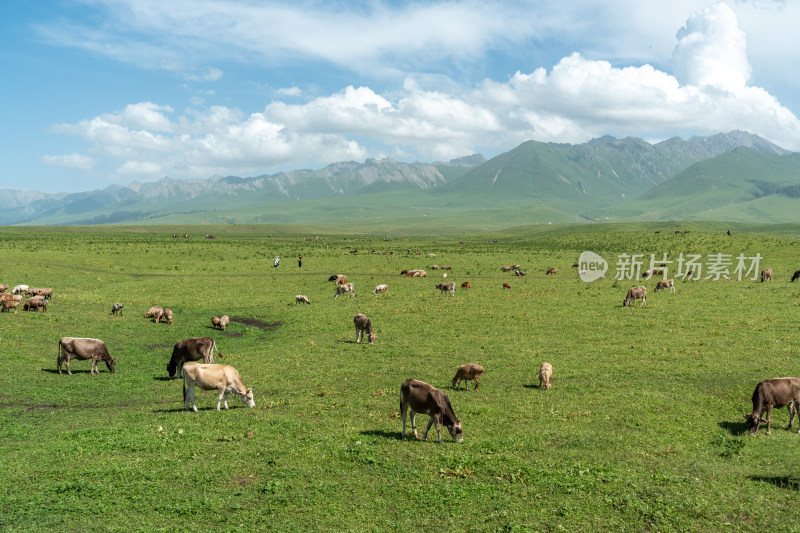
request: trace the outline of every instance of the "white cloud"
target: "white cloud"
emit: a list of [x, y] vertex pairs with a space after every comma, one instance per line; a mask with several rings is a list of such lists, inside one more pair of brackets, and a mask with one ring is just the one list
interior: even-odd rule
[[88, 156], [81, 154], [74, 153], [72, 154], [56, 156], [52, 155], [46, 155], [41, 158], [42, 162], [51, 165], [86, 171], [91, 170], [95, 164], [95, 160]]
[[[117, 175], [204, 177], [217, 173], [259, 173], [281, 168], [324, 164], [344, 160], [359, 160], [382, 153], [407, 154], [409, 159], [447, 159], [478, 151], [494, 154], [529, 139], [579, 143], [604, 134], [662, 139], [678, 133], [709, 134], [736, 129], [751, 131], [790, 149], [800, 150], [800, 124], [796, 116], [763, 88], [747, 85], [751, 72], [747, 59], [746, 40], [733, 10], [725, 4], [716, 4], [693, 13], [678, 32], [673, 56], [675, 76], [648, 64], [622, 68], [575, 53], [562, 58], [548, 71], [539, 67], [528, 73], [518, 72], [503, 82], [488, 80], [469, 88], [425, 76], [407, 76], [402, 86], [380, 93], [368, 86], [349, 86], [337, 92], [298, 103], [275, 100], [264, 107], [263, 112], [249, 113], [227, 106], [200, 107], [201, 101], [178, 115], [171, 106], [143, 102], [73, 124], [60, 124], [52, 130], [79, 136], [91, 143], [92, 152], [123, 161]], [[302, 93], [294, 87], [277, 91], [295, 101]], [[473, 19], [465, 15], [466, 32], [472, 31]], [[423, 88], [432, 78], [437, 90]], [[458, 40], [457, 35], [440, 38]], [[443, 16], [431, 10], [433, 18]]]

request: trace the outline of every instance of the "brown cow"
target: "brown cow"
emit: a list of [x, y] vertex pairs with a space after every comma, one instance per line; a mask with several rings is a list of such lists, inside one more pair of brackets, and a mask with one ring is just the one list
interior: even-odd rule
[[764, 281], [772, 281], [773, 275], [773, 269], [771, 268], [767, 268], [763, 269], [760, 276], [760, 280], [763, 284]]
[[546, 275], [553, 275], [558, 273], [558, 269], [556, 268], [551, 268], [546, 271]]
[[437, 431], [438, 442], [442, 443], [440, 424], [444, 424], [455, 441], [463, 443], [463, 435], [462, 424], [456, 417], [451, 406], [449, 398], [444, 392], [424, 382], [408, 378], [401, 386], [401, 399], [400, 406], [403, 423], [402, 438], [406, 433], [406, 415], [410, 408], [410, 419], [414, 436], [419, 438], [415, 423], [415, 417], [416, 413], [428, 414], [430, 418], [422, 438], [425, 442], [429, 430], [434, 423]]
[[440, 294], [444, 294], [444, 292], [449, 291], [451, 295], [454, 295], [455, 287], [455, 282], [450, 282], [446, 283], [436, 284], [435, 287], [436, 288], [440, 290]]
[[506, 289], [511, 289], [511, 285], [509, 283], [505, 282], [502, 285], [503, 288]]
[[466, 381], [471, 380], [475, 380], [475, 385], [474, 390], [477, 390], [479, 385], [478, 378], [484, 371], [484, 368], [480, 365], [474, 363], [471, 363], [460, 366], [457, 370], [456, 374], [453, 378], [451, 384], [452, 388], [460, 388], [460, 382], [465, 382], [465, 389], [468, 390]]
[[373, 331], [371, 321], [371, 319], [363, 314], [359, 313], [354, 316], [354, 321], [355, 329], [357, 334], [356, 343], [362, 343], [362, 337], [365, 331], [369, 344], [372, 344], [377, 336]]
[[623, 307], [627, 307], [634, 303], [637, 298], [642, 300], [641, 306], [646, 305], [646, 287], [642, 286], [639, 286], [630, 288], [623, 302]]
[[11, 308], [15, 309], [15, 314], [17, 313], [20, 302], [19, 300], [11, 299], [3, 299], [1, 303], [2, 309], [1, 307], [0, 311], [5, 312], [9, 312]]
[[671, 289], [671, 292], [675, 293], [674, 279], [667, 280], [662, 280], [658, 281], [656, 286], [654, 292], [661, 290]]
[[513, 270], [513, 266], [511, 265], [506, 265], [502, 267], [501, 266], [501, 271], [507, 272], [505, 271], [511, 271]]
[[800, 279], [800, 270], [796, 270], [798, 271], [795, 271], [790, 281], [791, 282], [793, 282], [799, 279]]
[[232, 393], [239, 395], [244, 405], [253, 409], [255, 405], [252, 388], [248, 388], [244, 385], [238, 372], [234, 367], [228, 365], [214, 364], [201, 364], [194, 362], [187, 362], [182, 369], [182, 374], [184, 381], [183, 391], [186, 410], [197, 412], [194, 396], [194, 387], [197, 386], [204, 390], [212, 390], [217, 389], [219, 393], [218, 397], [217, 410], [220, 411], [220, 404], [224, 403], [224, 407], [228, 411], [227, 394]]
[[[758, 383], [752, 396], [753, 412], [748, 415], [744, 415], [748, 426], [750, 435], [754, 435], [763, 421], [767, 424], [767, 435], [771, 434], [770, 422], [772, 409], [787, 406], [790, 414], [789, 425], [787, 429], [791, 429], [796, 413], [800, 405], [800, 378], [791, 377], [769, 379]], [[766, 421], [761, 417], [765, 408], [767, 412]], [[798, 426], [798, 433], [800, 433], [800, 420]]]
[[62, 362], [65, 363], [67, 374], [71, 375], [70, 364], [72, 358], [83, 360], [92, 359], [90, 374], [100, 374], [96, 364], [101, 360], [106, 363], [109, 372], [114, 372], [116, 358], [111, 357], [104, 342], [98, 339], [88, 338], [84, 338], [62, 337], [59, 341], [57, 363], [58, 373], [61, 374], [61, 370]]
[[163, 316], [164, 312], [163, 307], [159, 306], [152, 306], [146, 313], [143, 318], [155, 318], [155, 322], [158, 323]]
[[466, 289], [471, 289], [472, 286], [470, 282], [466, 281], [462, 283], [460, 287]]
[[167, 367], [169, 377], [174, 378], [181, 376], [181, 369], [186, 362], [197, 361], [202, 358], [204, 363], [211, 364], [214, 362], [213, 356], [215, 351], [220, 357], [224, 357], [217, 349], [216, 344], [214, 339], [210, 337], [201, 337], [184, 339], [175, 344], [172, 355]]
[[31, 288], [27, 291], [29, 295], [36, 295], [40, 296], [44, 298], [51, 299], [53, 294], [53, 288]]
[[41, 308], [46, 313], [47, 309], [48, 300], [37, 296], [29, 299], [23, 306], [23, 310], [26, 311], [34, 310], [36, 313]]
[[165, 308], [163, 312], [163, 319], [169, 324], [173, 323], [172, 322], [173, 317], [173, 313], [171, 309], [167, 308]]

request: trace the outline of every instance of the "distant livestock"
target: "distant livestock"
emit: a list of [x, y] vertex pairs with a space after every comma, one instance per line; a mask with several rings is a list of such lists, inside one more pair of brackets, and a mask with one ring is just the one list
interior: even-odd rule
[[553, 370], [552, 365], [548, 362], [543, 362], [540, 367], [539, 374], [539, 388], [547, 390], [551, 388], [551, 382]]
[[766, 281], [772, 281], [773, 275], [773, 269], [771, 268], [766, 268], [761, 271], [760, 280], [762, 283]]
[[401, 399], [400, 406], [403, 423], [402, 438], [406, 436], [406, 416], [410, 409], [410, 419], [413, 433], [416, 438], [420, 438], [415, 426], [415, 417], [416, 413], [428, 414], [430, 418], [422, 438], [424, 442], [431, 427], [435, 423], [439, 443], [442, 443], [440, 428], [441, 423], [447, 428], [453, 439], [460, 443], [463, 442], [463, 433], [461, 421], [457, 420], [450, 403], [449, 397], [442, 391], [424, 382], [408, 378], [401, 386]]
[[[767, 435], [771, 434], [770, 422], [772, 409], [788, 406], [790, 417], [788, 429], [792, 427], [795, 416], [800, 406], [800, 378], [791, 377], [769, 379], [758, 383], [752, 397], [753, 410], [751, 414], [743, 415], [747, 422], [750, 435], [754, 435], [758, 430], [761, 423], [767, 423]], [[766, 421], [761, 417], [765, 408], [767, 414]], [[800, 433], [800, 420], [798, 426], [798, 433]]]
[[501, 267], [501, 271], [507, 272], [505, 271], [511, 271], [514, 269], [513, 266], [509, 265], [504, 265], [506, 266]]
[[659, 290], [663, 290], [670, 289], [673, 293], [675, 292], [674, 279], [667, 280], [662, 280], [658, 281], [656, 286], [653, 292], [658, 292]]
[[2, 307], [0, 311], [5, 312], [10, 312], [10, 309], [14, 309], [17, 314], [20, 302], [19, 300], [11, 299], [3, 299], [1, 303]]
[[469, 289], [472, 287], [470, 282], [466, 281], [461, 284], [460, 288]]
[[790, 281], [791, 282], [793, 282], [799, 279], [800, 279], [800, 270], [796, 270], [798, 271], [795, 271]]
[[244, 405], [251, 408], [255, 406], [252, 388], [247, 388], [243, 383], [238, 371], [230, 365], [210, 364], [201, 364], [194, 362], [188, 362], [183, 366], [182, 373], [184, 381], [183, 391], [186, 410], [197, 412], [194, 395], [195, 385], [203, 390], [218, 390], [218, 400], [216, 408], [219, 412], [221, 403], [228, 411], [227, 395], [231, 393], [239, 395]]
[[114, 303], [112, 306], [111, 314], [117, 315], [116, 314], [118, 311], [121, 317], [123, 314], [123, 309], [124, 305], [121, 303]]
[[351, 297], [354, 297], [354, 283], [347, 283], [342, 285], [337, 286], [335, 296], [334, 294], [334, 299], [337, 299], [340, 295], [345, 294], [349, 292]]
[[425, 277], [428, 275], [427, 274], [425, 270], [417, 269], [414, 270], [403, 270], [401, 271], [401, 275], [405, 275], [407, 277]]
[[27, 293], [29, 286], [27, 285], [16, 285], [12, 290], [12, 294], [18, 294]]
[[211, 320], [212, 324], [212, 328], [217, 329], [218, 329], [220, 321], [220, 318], [216, 316], [213, 316]]
[[309, 304], [310, 306], [310, 302], [307, 296], [303, 295], [296, 295], [295, 298], [295, 302], [296, 304], [301, 303]]
[[228, 315], [222, 315], [219, 320], [218, 328], [222, 330], [222, 332], [226, 330], [230, 322]]
[[216, 344], [214, 339], [210, 337], [185, 338], [174, 345], [170, 361], [167, 366], [168, 375], [172, 378], [179, 377], [184, 363], [196, 361], [203, 359], [203, 363], [210, 364], [214, 362], [213, 356], [215, 351], [220, 357], [224, 357], [217, 349]]
[[29, 295], [40, 296], [44, 298], [51, 299], [53, 294], [53, 288], [30, 288], [27, 292]]
[[23, 306], [23, 311], [29, 311], [33, 310], [37, 313], [40, 308], [46, 313], [47, 309], [48, 300], [40, 297], [33, 297], [28, 300]]
[[460, 389], [460, 383], [463, 381], [465, 385], [465, 389], [468, 390], [466, 381], [471, 380], [475, 380], [475, 385], [474, 390], [477, 390], [479, 385], [478, 378], [484, 371], [484, 369], [481, 365], [473, 363], [469, 363], [463, 365], [458, 368], [456, 373], [452, 380], [451, 384], [452, 388], [456, 388]]
[[515, 276], [524, 276], [527, 274], [523, 271], [519, 270], [515, 270], [514, 273]]
[[104, 342], [98, 339], [86, 338], [62, 337], [59, 341], [57, 363], [58, 374], [62, 374], [61, 367], [63, 362], [66, 367], [67, 374], [71, 375], [70, 364], [70, 360], [73, 358], [82, 360], [91, 359], [91, 365], [90, 374], [100, 374], [97, 365], [99, 361], [105, 362], [110, 373], [114, 373], [116, 358], [111, 357]]
[[558, 273], [558, 269], [556, 268], [551, 268], [547, 270], [545, 274], [548, 275], [553, 275]]
[[505, 282], [502, 285], [503, 288], [506, 289], [511, 289], [511, 285], [509, 283]]
[[435, 287], [436, 288], [440, 290], [440, 294], [444, 294], [445, 292], [449, 291], [451, 295], [454, 295], [455, 287], [455, 282], [450, 282], [446, 283], [436, 284]]
[[633, 303], [635, 303], [636, 299], [641, 299], [642, 301], [640, 305], [642, 306], [646, 305], [646, 287], [642, 286], [637, 286], [629, 289], [627, 293], [626, 297], [623, 302], [623, 307], [629, 307]]
[[165, 308], [163, 312], [163, 319], [167, 322], [165, 323], [171, 324], [173, 320], [173, 313], [171, 309], [167, 308]]
[[144, 318], [154, 318], [157, 324], [161, 319], [163, 317], [164, 311], [163, 307], [159, 306], [153, 306], [145, 313]]
[[377, 336], [373, 331], [371, 319], [363, 314], [359, 313], [354, 316], [354, 322], [356, 333], [356, 343], [362, 343], [362, 336], [365, 332], [369, 343], [372, 344]]
[[379, 285], [378, 285], [373, 289], [372, 294], [382, 293], [388, 291], [388, 284], [381, 284]]

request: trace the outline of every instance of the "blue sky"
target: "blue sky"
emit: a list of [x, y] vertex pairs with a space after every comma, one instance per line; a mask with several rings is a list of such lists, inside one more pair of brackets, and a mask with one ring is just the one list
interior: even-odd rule
[[795, 68], [800, 47], [800, 2], [766, 0], [713, 2], [699, 0], [515, 1], [344, 2], [225, 0], [9, 0], [0, 4], [0, 50], [3, 129], [0, 135], [0, 188], [72, 192], [170, 177], [187, 179], [226, 175], [251, 176], [299, 168], [318, 168], [336, 161], [388, 157], [406, 161], [446, 160], [479, 152], [490, 158], [527, 140], [578, 143], [603, 135], [640, 137], [653, 142], [677, 135], [685, 138], [739, 129], [755, 133], [788, 149], [800, 151], [800, 69]]

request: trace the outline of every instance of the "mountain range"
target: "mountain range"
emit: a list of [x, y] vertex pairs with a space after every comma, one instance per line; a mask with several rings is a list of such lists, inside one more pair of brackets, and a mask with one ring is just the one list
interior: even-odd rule
[[168, 223], [241, 223], [270, 222], [374, 228], [380, 231], [399, 225], [441, 222], [473, 229], [493, 229], [529, 223], [641, 220], [709, 220], [755, 222], [800, 222], [800, 154], [791, 153], [755, 135], [737, 131], [705, 137], [673, 138], [654, 144], [635, 138], [618, 139], [608, 136], [577, 145], [528, 141], [487, 161], [480, 153], [443, 163], [404, 163], [388, 159], [335, 163], [318, 170], [298, 170], [254, 177], [219, 176], [204, 180], [179, 180], [166, 177], [156, 182], [115, 185], [99, 190], [68, 194], [0, 189], [0, 224], [55, 225], [59, 224]]

